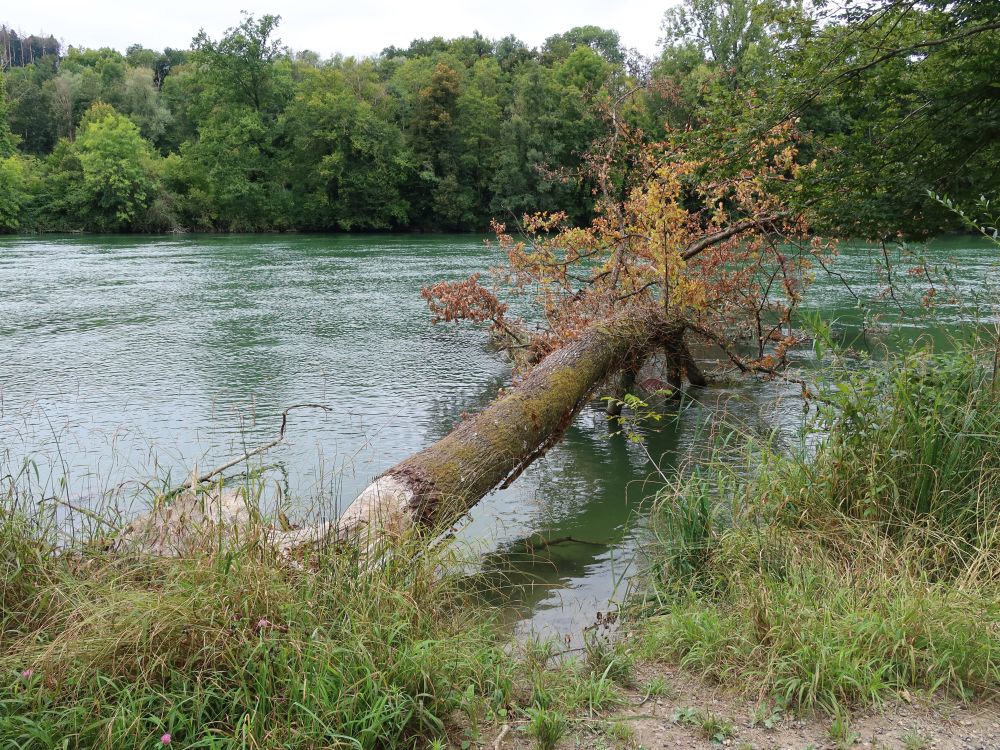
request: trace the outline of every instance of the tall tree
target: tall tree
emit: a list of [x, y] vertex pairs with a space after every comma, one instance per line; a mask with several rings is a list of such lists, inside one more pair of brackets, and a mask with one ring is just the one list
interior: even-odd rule
[[936, 0], [903, 3], [881, 0], [852, 7], [830, 18], [820, 33], [800, 47], [774, 96], [769, 114], [776, 118], [796, 118], [815, 135], [810, 155], [820, 164], [803, 196], [812, 202], [827, 231], [872, 237], [900, 234], [924, 236], [955, 225], [955, 217], [928, 194], [947, 193], [962, 202], [972, 202], [982, 194], [1000, 196], [1000, 94], [996, 74], [1000, 66], [1000, 2], [943, 2]]
[[227, 30], [221, 39], [215, 42], [203, 31], [194, 39], [190, 75], [177, 83], [180, 90], [191, 92], [196, 100], [188, 105], [198, 136], [182, 144], [178, 159], [168, 165], [168, 182], [180, 193], [182, 208], [200, 226], [242, 231], [288, 226], [290, 193], [280, 174], [279, 147], [282, 123], [280, 116], [291, 95], [290, 63], [280, 41], [272, 38], [280, 17], [265, 15], [258, 20], [245, 12], [242, 24]]
[[458, 105], [462, 89], [463, 65], [450, 55], [439, 55], [426, 60], [410, 61], [397, 72], [396, 79], [408, 89], [407, 95], [410, 111], [407, 130], [409, 144], [417, 163], [416, 178], [411, 187], [414, 196], [415, 218], [424, 228], [467, 229], [474, 224], [475, 195], [471, 187], [461, 182], [459, 171], [462, 147], [461, 135], [458, 129]]
[[347, 61], [339, 65], [304, 71], [298, 95], [286, 112], [289, 145], [287, 156], [298, 221], [310, 229], [389, 229], [405, 225], [408, 219], [409, 205], [401, 190], [412, 172], [412, 159], [405, 145], [402, 133], [386, 110], [387, 96], [372, 64]]
[[74, 142], [63, 140], [46, 162], [46, 172], [43, 181], [49, 220], [62, 228], [82, 228], [99, 231], [127, 231], [147, 228], [147, 212], [156, 197], [157, 189], [153, 150], [133, 122], [106, 104], [96, 104], [89, 109], [82, 119], [78, 136]]
[[172, 114], [164, 102], [155, 84], [155, 74], [152, 68], [144, 67], [129, 67], [126, 71], [121, 93], [119, 97], [119, 109], [137, 124], [144, 138], [154, 143], [160, 142], [172, 120]]
[[24, 160], [15, 154], [6, 157], [0, 156], [0, 233], [15, 232], [22, 226], [22, 211], [29, 198], [26, 186]]
[[258, 20], [244, 11], [244, 21], [238, 26], [228, 29], [220, 40], [214, 41], [203, 30], [193, 39], [192, 46], [196, 63], [202, 66], [213, 85], [213, 92], [231, 103], [248, 105], [260, 113], [267, 109], [275, 92], [275, 78], [274, 63], [286, 53], [279, 39], [271, 38], [280, 21], [280, 16], [264, 15]]
[[624, 65], [625, 59], [625, 53], [622, 47], [619, 34], [615, 31], [591, 25], [572, 28], [564, 33], [551, 36], [546, 39], [542, 49], [542, 54], [556, 60], [562, 60], [569, 56], [573, 51], [582, 46], [589, 48], [613, 65], [620, 66]]
[[23, 162], [16, 153], [17, 137], [11, 132], [8, 122], [8, 102], [6, 94], [5, 73], [0, 70], [0, 232], [11, 232], [19, 228], [21, 209], [27, 199], [25, 186]]
[[6, 74], [0, 69], [0, 158], [4, 158], [15, 154], [17, 140], [10, 128], [9, 121], [9, 101], [7, 95]]
[[56, 75], [55, 58], [48, 57], [27, 67], [13, 68], [6, 73], [9, 102], [9, 125], [20, 140], [20, 146], [25, 152], [38, 155], [49, 153], [55, 145], [57, 138], [56, 118], [52, 107], [51, 92], [46, 83]]
[[669, 53], [687, 48], [695, 50], [719, 69], [733, 88], [740, 82], [748, 83], [772, 71], [776, 50], [790, 41], [790, 30], [801, 25], [804, 19], [801, 0], [686, 0], [666, 12], [662, 24], [664, 35], [662, 40]]

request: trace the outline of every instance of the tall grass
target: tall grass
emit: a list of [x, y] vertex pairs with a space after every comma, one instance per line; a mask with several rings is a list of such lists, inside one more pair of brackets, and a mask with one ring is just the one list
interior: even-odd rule
[[50, 529], [17, 509], [10, 493], [0, 507], [0, 746], [15, 748], [150, 748], [164, 744], [188, 748], [381, 748], [424, 745], [427, 738], [446, 736], [453, 713], [509, 704], [516, 665], [492, 613], [441, 572], [451, 564], [448, 549], [419, 555], [401, 554], [375, 568], [360, 563], [349, 550], [326, 549], [296, 568], [253, 546], [216, 550], [182, 560], [102, 553], [96, 543], [58, 552]]
[[964, 349], [945, 355], [911, 354], [894, 367], [877, 371], [845, 385], [831, 436], [803, 478], [811, 485], [803, 510], [821, 516], [830, 508], [855, 520], [871, 522], [898, 540], [917, 522], [927, 523], [977, 547], [984, 541], [983, 534], [995, 531], [993, 524], [1000, 510], [1000, 403], [991, 372], [979, 366], [972, 352]]
[[744, 691], [773, 695], [799, 708], [874, 704], [902, 690], [945, 691], [963, 698], [996, 693], [1000, 683], [1000, 396], [971, 352], [939, 356], [918, 352], [842, 386], [837, 408], [827, 414], [829, 432], [812, 454], [779, 454], [751, 444], [744, 464], [710, 463], [661, 493], [652, 523], [651, 565], [635, 610], [651, 617], [642, 627], [648, 655], [675, 660]]
[[[268, 534], [206, 535], [205, 546], [184, 557], [158, 557], [135, 551], [107, 553], [106, 524], [94, 523], [92, 537], [65, 539], [52, 512], [42, 512], [23, 485], [7, 483], [0, 504], [0, 745], [21, 750], [178, 747], [185, 748], [383, 748], [469, 745], [487, 722], [529, 726], [545, 747], [559, 739], [575, 713], [596, 714], [620, 703], [618, 685], [630, 680], [631, 657], [622, 646], [591, 639], [585, 659], [563, 659], [555, 644], [516, 644], [501, 612], [490, 605], [492, 593], [470, 583], [468, 551], [447, 540], [404, 539], [376, 564], [348, 546], [324, 546], [291, 563], [261, 542]], [[248, 498], [258, 497], [252, 477], [245, 482]]]

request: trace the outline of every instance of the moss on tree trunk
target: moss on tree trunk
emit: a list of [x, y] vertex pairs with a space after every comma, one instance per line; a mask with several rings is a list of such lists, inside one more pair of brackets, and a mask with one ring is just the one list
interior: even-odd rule
[[484, 410], [462, 422], [448, 435], [389, 469], [361, 494], [340, 519], [337, 532], [340, 537], [401, 532], [416, 525], [434, 527], [452, 521], [496, 487], [508, 484], [558, 440], [601, 382], [622, 369], [635, 368], [657, 347], [686, 352], [683, 342], [684, 322], [666, 318], [658, 309], [630, 309], [591, 327], [570, 343], [548, 356]]
[[[310, 544], [337, 539], [358, 545], [363, 552], [376, 552], [386, 542], [414, 528], [436, 528], [452, 522], [494, 488], [508, 484], [558, 440], [599, 385], [621, 370], [637, 370], [644, 359], [659, 346], [672, 353], [678, 368], [691, 378], [693, 364], [683, 342], [684, 322], [666, 318], [661, 310], [632, 308], [588, 328], [578, 338], [548, 356], [486, 408], [462, 422], [446, 436], [384, 472], [355, 499], [338, 520], [316, 527], [292, 529], [256, 528], [256, 533], [282, 552], [296, 557]], [[185, 554], [185, 550], [205, 548], [206, 540], [214, 544], [224, 538], [237, 541], [246, 537], [247, 500], [237, 492], [216, 489], [208, 492], [188, 491], [131, 523], [113, 543], [116, 549], [137, 548], [158, 554]]]

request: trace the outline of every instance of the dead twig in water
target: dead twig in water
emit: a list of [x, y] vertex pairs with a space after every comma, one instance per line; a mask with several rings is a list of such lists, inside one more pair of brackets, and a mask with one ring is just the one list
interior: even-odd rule
[[56, 496], [50, 496], [42, 500], [42, 502], [50, 501], [63, 506], [72, 511], [80, 514], [97, 523], [108, 527], [115, 531], [119, 530], [117, 526], [99, 514], [93, 511], [72, 503], [68, 500], [60, 498]]
[[580, 539], [571, 536], [566, 536], [550, 540], [541, 540], [537, 544], [527, 539], [525, 543], [527, 549], [532, 552], [565, 543], [574, 543], [583, 545], [604, 547], [608, 544]]
[[167, 498], [188, 489], [193, 489], [196, 485], [206, 482], [233, 467], [253, 457], [261, 454], [275, 447], [283, 441], [287, 425], [289, 412], [296, 409], [311, 408], [320, 409], [326, 412], [333, 412], [332, 408], [321, 404], [313, 403], [293, 404], [283, 410], [279, 433], [277, 438], [221, 465], [203, 474], [194, 476], [186, 482], [164, 494]]

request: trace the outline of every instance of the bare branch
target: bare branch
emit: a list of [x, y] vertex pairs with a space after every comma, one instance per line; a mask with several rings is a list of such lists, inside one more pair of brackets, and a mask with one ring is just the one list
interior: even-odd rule
[[783, 217], [780, 214], [762, 218], [756, 218], [744, 220], [713, 234], [705, 236], [687, 246], [681, 254], [682, 259], [686, 261], [695, 257], [707, 249], [752, 228], [772, 225]]
[[327, 412], [333, 412], [332, 408], [317, 403], [302, 403], [289, 406], [283, 410], [279, 433], [277, 438], [221, 465], [205, 473], [192, 478], [165, 494], [169, 496], [176, 494], [186, 489], [191, 489], [198, 484], [206, 482], [233, 467], [255, 456], [262, 454], [281, 443], [284, 439], [289, 412], [296, 409], [311, 408], [320, 409]]

